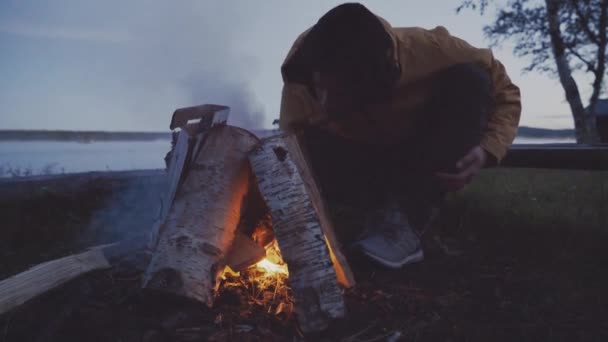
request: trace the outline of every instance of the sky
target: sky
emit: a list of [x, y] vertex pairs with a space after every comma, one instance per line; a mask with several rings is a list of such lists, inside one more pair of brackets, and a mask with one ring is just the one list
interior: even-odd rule
[[[231, 105], [230, 124], [252, 129], [272, 127], [272, 121], [278, 118], [282, 83], [280, 66], [295, 38], [328, 10], [342, 2], [321, 0], [296, 1], [280, 0], [246, 1], [176, 0], [41, 0], [37, 1], [1, 0], [0, 8], [0, 129], [63, 129], [74, 130], [167, 131], [173, 110], [178, 108], [207, 103]], [[446, 27], [451, 33], [478, 47], [488, 47], [490, 42], [483, 37], [482, 27], [493, 18], [469, 11], [457, 15], [455, 10], [460, 0], [378, 0], [362, 2], [372, 11], [389, 21], [393, 26]], [[571, 128], [573, 124], [562, 88], [557, 80], [544, 75], [521, 73], [528, 61], [514, 57], [509, 47], [493, 49], [496, 57], [504, 63], [514, 83], [521, 87], [523, 107], [521, 125], [551, 128]]]

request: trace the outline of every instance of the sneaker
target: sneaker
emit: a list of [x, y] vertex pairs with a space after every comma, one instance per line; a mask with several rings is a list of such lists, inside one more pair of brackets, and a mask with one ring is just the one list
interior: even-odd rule
[[423, 261], [424, 256], [419, 236], [414, 231], [409, 223], [407, 218], [401, 210], [394, 207], [388, 209], [373, 213], [368, 219], [365, 230], [361, 239], [354, 244], [366, 255], [377, 262], [389, 268], [400, 268], [407, 264]]

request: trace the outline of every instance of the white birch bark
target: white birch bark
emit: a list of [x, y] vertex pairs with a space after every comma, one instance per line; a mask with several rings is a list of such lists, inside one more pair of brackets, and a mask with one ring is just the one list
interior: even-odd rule
[[338, 284], [336, 272], [333, 265], [320, 218], [315, 209], [305, 183], [294, 160], [294, 155], [289, 151], [287, 142], [290, 138], [283, 134], [262, 140], [262, 144], [249, 155], [251, 166], [261, 193], [270, 208], [274, 232], [282, 255], [289, 271], [289, 283], [294, 295], [297, 316], [301, 329], [305, 332], [314, 332], [324, 330], [332, 319], [345, 316], [345, 307], [341, 289]]
[[250, 170], [246, 154], [260, 142], [254, 135], [242, 129], [230, 126], [215, 126], [209, 132], [199, 154], [195, 159], [183, 184], [177, 191], [175, 199], [160, 235], [144, 280], [144, 288], [157, 290], [200, 301], [211, 307], [216, 293], [220, 274], [224, 267], [226, 254], [230, 248], [240, 216], [241, 208], [248, 186]]

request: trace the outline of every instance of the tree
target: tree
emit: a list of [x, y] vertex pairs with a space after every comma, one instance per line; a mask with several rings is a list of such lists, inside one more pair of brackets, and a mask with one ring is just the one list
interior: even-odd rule
[[[608, 0], [506, 0], [499, 5], [497, 15], [493, 23], [484, 27], [484, 34], [492, 41], [492, 45], [497, 45], [507, 40], [515, 41], [514, 53], [517, 57], [530, 57], [530, 63], [524, 70], [546, 72], [558, 75], [571, 110], [574, 121], [577, 143], [593, 143], [599, 141], [595, 119], [595, 108], [603, 88], [607, 61], [606, 50], [608, 39], [607, 33], [608, 19]], [[588, 101], [588, 111], [584, 107], [577, 83], [572, 75], [574, 71], [581, 71], [592, 76], [591, 95]], [[457, 9], [458, 13], [465, 8], [479, 11], [483, 16], [492, 0], [465, 0]]]

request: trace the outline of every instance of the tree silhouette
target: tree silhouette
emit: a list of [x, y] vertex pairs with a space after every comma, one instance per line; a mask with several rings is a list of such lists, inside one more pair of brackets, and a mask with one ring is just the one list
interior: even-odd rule
[[[530, 58], [530, 63], [524, 70], [545, 72], [558, 75], [573, 116], [577, 141], [581, 143], [593, 143], [599, 141], [595, 119], [595, 108], [603, 88], [607, 60], [606, 56], [608, 16], [608, 0], [510, 0], [504, 1], [482, 0], [466, 0], [456, 9], [459, 14], [464, 9], [478, 10], [483, 16], [491, 2], [497, 4], [497, 14], [493, 23], [484, 27], [484, 35], [491, 40], [493, 45], [498, 45], [507, 40], [514, 41], [514, 52], [515, 56]], [[586, 110], [583, 104], [578, 86], [572, 75], [573, 71], [581, 71], [592, 74], [591, 93]]]

